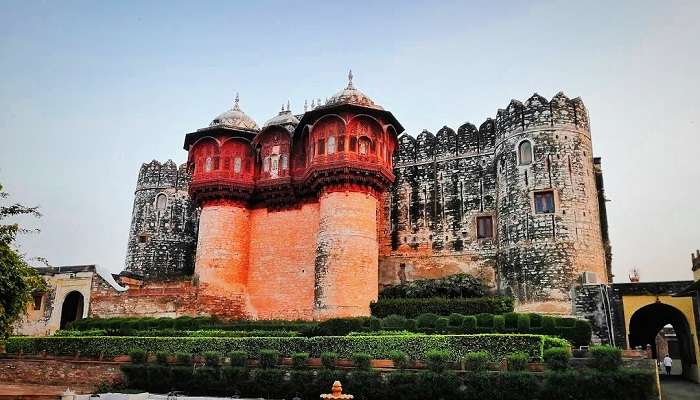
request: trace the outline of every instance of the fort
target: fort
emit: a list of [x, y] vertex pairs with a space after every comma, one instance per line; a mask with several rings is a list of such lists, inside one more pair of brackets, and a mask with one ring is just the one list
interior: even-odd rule
[[125, 266], [122, 273], [105, 278], [95, 273], [90, 286], [85, 315], [102, 317], [208, 315], [226, 318], [319, 320], [336, 317], [369, 315], [369, 304], [377, 299], [380, 287], [409, 281], [465, 273], [481, 277], [495, 292], [516, 296], [519, 310], [572, 314], [572, 288], [583, 283], [608, 283], [611, 278], [611, 256], [606, 223], [605, 200], [600, 159], [593, 156], [588, 114], [581, 100], [558, 93], [550, 101], [536, 93], [524, 102], [514, 100], [478, 126], [466, 123], [455, 130], [445, 126], [435, 134], [425, 131], [414, 137], [408, 134], [394, 116], [355, 87], [350, 73], [347, 86], [326, 101], [316, 100], [299, 115], [293, 114], [288, 105], [261, 127], [241, 110], [238, 95], [232, 108], [216, 117], [207, 127], [185, 134], [184, 147], [188, 154], [187, 164], [153, 161], [142, 165], [137, 179]]

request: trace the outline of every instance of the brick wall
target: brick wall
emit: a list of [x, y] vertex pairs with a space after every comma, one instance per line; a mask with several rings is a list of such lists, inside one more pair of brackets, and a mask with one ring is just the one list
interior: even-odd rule
[[103, 383], [110, 384], [121, 381], [120, 363], [111, 362], [87, 361], [46, 359], [6, 359], [0, 359], [0, 382], [52, 385], [59, 385], [69, 387], [96, 387]]

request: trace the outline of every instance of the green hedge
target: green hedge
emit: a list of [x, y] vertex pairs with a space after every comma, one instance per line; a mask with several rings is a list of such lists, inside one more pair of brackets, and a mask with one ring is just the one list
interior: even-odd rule
[[466, 298], [481, 297], [485, 295], [487, 287], [482, 280], [471, 275], [467, 274], [455, 274], [443, 278], [418, 280], [397, 285], [387, 286], [380, 291], [379, 297], [383, 299], [388, 298], [431, 298], [435, 297], [456, 298]]
[[271, 331], [295, 331], [300, 332], [317, 327], [318, 323], [309, 321], [257, 320], [237, 320], [225, 321], [212, 317], [192, 317], [184, 316], [176, 318], [164, 317], [160, 318], [146, 317], [85, 318], [74, 321], [68, 326], [68, 330], [77, 330], [84, 331], [96, 329], [103, 329], [114, 333], [145, 330], [162, 330], [193, 331], [207, 329], [218, 330], [241, 331], [266, 330]]
[[285, 380], [285, 371], [277, 369], [257, 370], [229, 367], [205, 367], [194, 370], [190, 367], [166, 367], [158, 365], [123, 365], [122, 370], [129, 388], [161, 393], [174, 389], [185, 391], [190, 395], [213, 395], [272, 398], [292, 398], [296, 392], [303, 398], [313, 399], [324, 393], [329, 393], [334, 380], [341, 380], [345, 394], [353, 394], [356, 399], [374, 399], [395, 398], [405, 400], [439, 399], [448, 400], [481, 400], [488, 399], [511, 400], [559, 400], [563, 399], [576, 400], [649, 400], [657, 398], [654, 372], [634, 370], [623, 370], [606, 373], [594, 371], [552, 372], [542, 375], [522, 372], [472, 373], [461, 376], [449, 372], [443, 373], [394, 371], [382, 379], [380, 372], [327, 370], [313, 371], [292, 371], [289, 378]]
[[139, 337], [10, 337], [6, 343], [6, 352], [13, 353], [37, 354], [43, 351], [55, 355], [72, 355], [79, 351], [83, 356], [96, 357], [101, 355], [112, 356], [127, 354], [134, 349], [140, 349], [151, 352], [165, 351], [171, 353], [202, 353], [206, 351], [214, 351], [224, 354], [237, 350], [246, 352], [255, 358], [262, 349], [278, 350], [282, 356], [289, 357], [296, 353], [305, 352], [316, 358], [323, 352], [335, 352], [341, 358], [350, 359], [354, 353], [366, 353], [375, 358], [389, 358], [396, 349], [401, 349], [412, 359], [424, 359], [427, 352], [434, 349], [450, 351], [450, 361], [457, 361], [470, 352], [481, 351], [488, 351], [494, 360], [498, 360], [515, 351], [525, 352], [532, 358], [541, 359], [545, 338], [539, 335], [499, 334], [485, 334], [483, 335], [419, 335], [397, 336], [324, 336], [308, 338], [283, 338], [279, 337], [259, 338], [201, 338]]
[[371, 312], [373, 316], [380, 317], [385, 317], [394, 314], [403, 316], [409, 318], [415, 318], [421, 314], [430, 313], [447, 316], [452, 313], [457, 313], [465, 315], [474, 315], [484, 313], [497, 314], [501, 314], [514, 311], [514, 300], [510, 297], [496, 296], [492, 297], [468, 298], [397, 298], [381, 299], [370, 304]]

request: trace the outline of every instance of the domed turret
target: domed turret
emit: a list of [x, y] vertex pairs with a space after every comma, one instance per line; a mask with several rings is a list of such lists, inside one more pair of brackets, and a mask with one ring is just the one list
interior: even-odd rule
[[256, 122], [241, 110], [239, 106], [239, 95], [236, 94], [235, 102], [233, 108], [219, 115], [210, 123], [209, 127], [221, 127], [247, 131], [259, 131], [259, 128]]
[[280, 112], [274, 117], [270, 119], [264, 124], [263, 129], [272, 126], [281, 126], [292, 132], [299, 123], [299, 120], [291, 112], [289, 103], [288, 101], [286, 111], [283, 105]]
[[382, 110], [384, 109], [372, 101], [369, 97], [359, 90], [355, 88], [352, 82], [353, 76], [351, 69], [348, 75], [348, 86], [334, 95], [321, 107], [327, 107], [345, 104], [351, 104]]

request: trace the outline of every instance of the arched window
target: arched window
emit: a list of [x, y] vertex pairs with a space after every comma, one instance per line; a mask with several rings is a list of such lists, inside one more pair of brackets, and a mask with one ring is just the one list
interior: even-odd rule
[[336, 151], [336, 141], [334, 136], [330, 136], [327, 141], [327, 154], [334, 154]]
[[279, 160], [277, 155], [273, 155], [271, 158], [271, 162], [270, 175], [273, 179], [278, 177], [279, 167]]
[[360, 138], [359, 143], [359, 151], [358, 149], [359, 154], [363, 155], [367, 155], [370, 147], [369, 139], [365, 138]]
[[519, 165], [530, 165], [533, 161], [532, 145], [530, 141], [524, 140], [519, 144], [518, 149], [518, 159]]
[[210, 156], [206, 158], [204, 170], [206, 171], [204, 172], [211, 172], [213, 167], [213, 161], [211, 156]]
[[270, 168], [270, 157], [266, 157], [263, 161], [263, 171], [265, 172], [269, 172]]
[[238, 174], [239, 173], [241, 172], [241, 159], [240, 157], [236, 157], [234, 161], [234, 173]]
[[283, 154], [281, 157], [281, 161], [280, 162], [282, 171], [283, 170], [287, 170], [288, 166], [288, 158], [286, 154]]
[[165, 210], [167, 202], [167, 198], [166, 195], [161, 193], [162, 194], [157, 195], [156, 200], [156, 209], [159, 211]]

